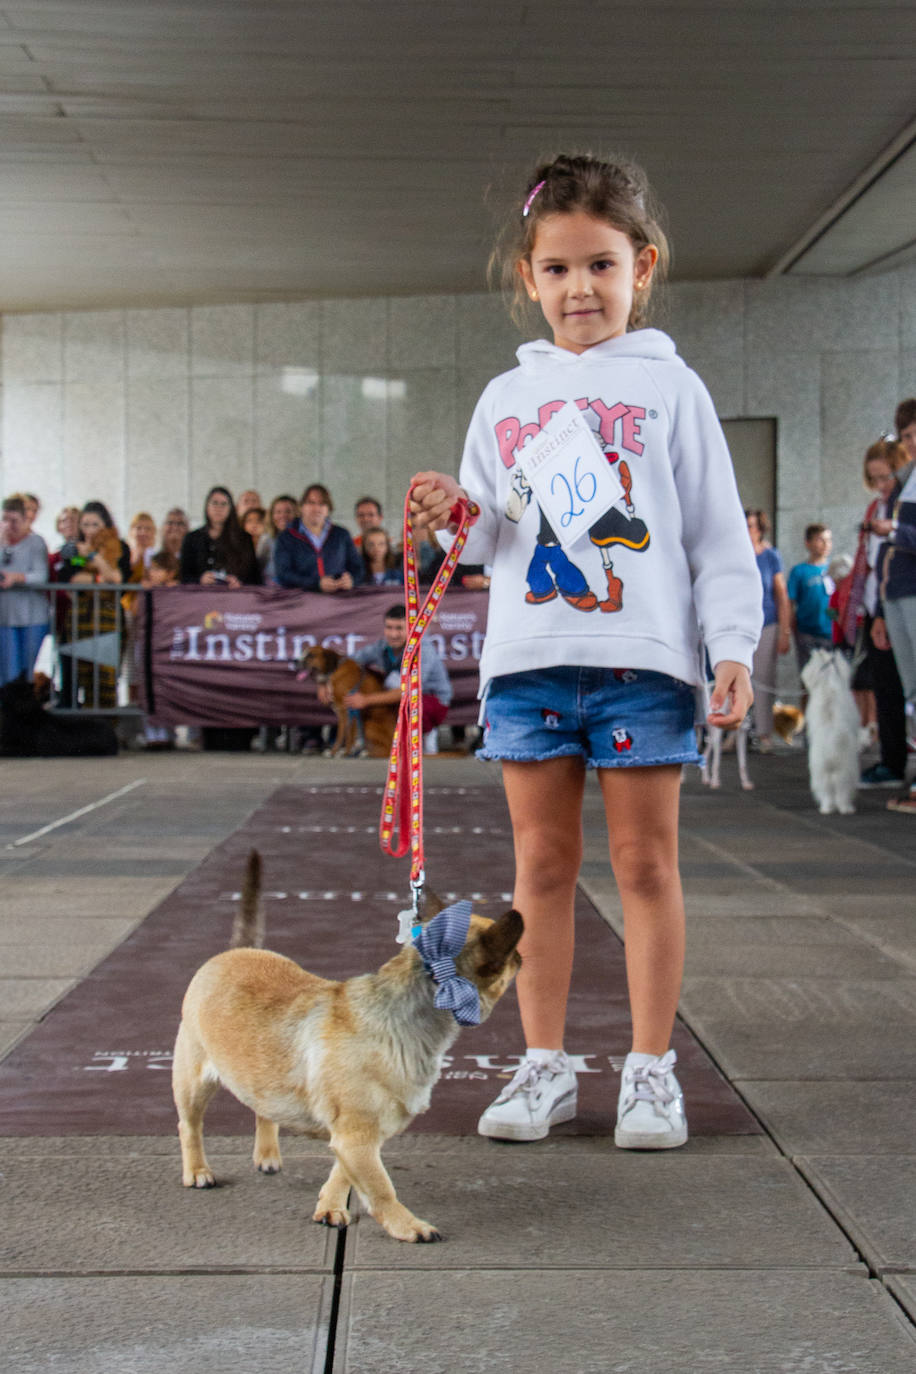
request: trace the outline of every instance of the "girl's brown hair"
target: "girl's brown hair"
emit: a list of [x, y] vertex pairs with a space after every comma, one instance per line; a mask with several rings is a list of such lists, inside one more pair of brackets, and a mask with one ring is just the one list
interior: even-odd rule
[[869, 479], [868, 466], [871, 461], [884, 461], [894, 473], [908, 462], [908, 455], [902, 444], [897, 439], [883, 438], [870, 445], [865, 454], [863, 462], [863, 476], [864, 484], [867, 490], [872, 489]]
[[540, 165], [527, 182], [525, 193], [508, 218], [489, 261], [489, 278], [501, 285], [514, 321], [524, 328], [530, 319], [529, 302], [518, 268], [520, 260], [530, 260], [539, 222], [549, 215], [582, 211], [611, 225], [629, 238], [636, 254], [650, 244], [658, 249], [658, 260], [652, 277], [643, 289], [635, 291], [628, 327], [635, 330], [647, 323], [652, 283], [664, 280], [670, 264], [670, 248], [660, 222], [662, 212], [655, 202], [645, 174], [637, 164], [621, 160], [605, 161], [588, 154], [562, 155]]

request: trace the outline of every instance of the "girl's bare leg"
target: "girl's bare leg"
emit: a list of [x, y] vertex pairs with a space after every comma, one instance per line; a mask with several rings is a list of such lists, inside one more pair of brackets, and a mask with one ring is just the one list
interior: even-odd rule
[[682, 982], [685, 939], [685, 912], [678, 865], [678, 821], [681, 767], [677, 765], [643, 768], [601, 769], [598, 774], [606, 810], [611, 861], [623, 908], [626, 962], [633, 1032], [632, 1050], [660, 1056], [668, 1050]]
[[503, 779], [512, 822], [516, 864], [516, 877], [513, 904], [523, 917], [526, 929], [519, 947], [523, 962], [516, 983], [526, 1046], [547, 1049], [562, 1049], [574, 947], [574, 897], [582, 855], [582, 808], [585, 774], [583, 758], [574, 756], [533, 763], [503, 762]]

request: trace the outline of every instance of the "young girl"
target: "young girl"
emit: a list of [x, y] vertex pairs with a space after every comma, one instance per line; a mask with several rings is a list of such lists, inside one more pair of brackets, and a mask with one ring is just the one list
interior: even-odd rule
[[[501, 760], [514, 837], [516, 880], [513, 901], [526, 920], [518, 994], [527, 1052], [517, 1074], [479, 1120], [482, 1135], [533, 1141], [576, 1114], [576, 1079], [562, 1046], [574, 942], [574, 898], [582, 851], [582, 808], [586, 768], [596, 768], [608, 822], [610, 856], [624, 914], [633, 1042], [622, 1073], [615, 1141], [622, 1148], [667, 1148], [684, 1144], [688, 1131], [670, 1041], [681, 985], [684, 945], [684, 908], [677, 863], [677, 827], [681, 765], [697, 761], [694, 726], [695, 691], [703, 682], [703, 645], [715, 670], [709, 720], [728, 729], [740, 723], [752, 702], [749, 670], [762, 619], [760, 582], [727, 449], [709, 395], [664, 333], [642, 328], [653, 279], [666, 265], [666, 242], [649, 209], [649, 189], [639, 169], [583, 157], [560, 157], [535, 171], [514, 215], [514, 234], [503, 257], [519, 298], [538, 302], [554, 339], [521, 346], [518, 367], [490, 382], [472, 418], [458, 481], [444, 473], [423, 471], [414, 478], [411, 508], [416, 525], [446, 530], [454, 500], [467, 493], [482, 509], [462, 557], [492, 565], [489, 620], [481, 664], [484, 736], [480, 757]], [[586, 535], [565, 552], [517, 463], [519, 453], [566, 401], [582, 410], [625, 494], [597, 515]]]

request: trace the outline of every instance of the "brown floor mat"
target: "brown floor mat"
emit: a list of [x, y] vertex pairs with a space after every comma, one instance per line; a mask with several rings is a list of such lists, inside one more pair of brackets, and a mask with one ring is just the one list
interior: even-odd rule
[[[198, 867], [119, 948], [49, 1013], [41, 1025], [0, 1064], [0, 1131], [7, 1136], [160, 1135], [175, 1131], [175, 1114], [170, 1093], [170, 1057], [184, 988], [199, 963], [227, 946], [238, 888], [249, 849], [257, 845], [263, 857], [267, 944], [323, 976], [341, 978], [374, 969], [395, 953], [396, 911], [408, 904], [409, 863], [382, 855], [376, 837], [382, 789], [374, 786], [282, 787]], [[580, 1059], [580, 1115], [558, 1133], [604, 1135], [612, 1131], [618, 1083], [615, 1066], [627, 1048], [629, 1028], [622, 945], [581, 892], [577, 904], [577, 948], [566, 1048]], [[489, 789], [429, 787], [424, 796], [426, 854], [429, 880], [443, 898], [471, 897], [480, 910], [494, 915], [511, 903], [512, 851], [508, 817], [502, 795]], [[482, 1027], [462, 1031], [425, 1115], [416, 1119], [413, 1130], [461, 1135], [475, 1132], [477, 1117], [514, 1070], [521, 1040], [514, 992]], [[761, 1129], [685, 1027], [678, 1022], [674, 1039], [693, 1134], [756, 1133]], [[208, 1133], [237, 1134], [252, 1130], [252, 1116], [224, 1091], [216, 1096], [207, 1114]]]

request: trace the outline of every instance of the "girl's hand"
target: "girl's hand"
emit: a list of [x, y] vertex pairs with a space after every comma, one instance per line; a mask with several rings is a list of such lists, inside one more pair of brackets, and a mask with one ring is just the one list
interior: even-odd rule
[[788, 653], [791, 647], [791, 638], [789, 630], [779, 631], [778, 644], [778, 653], [781, 655]]
[[433, 471], [417, 473], [412, 480], [410, 491], [410, 514], [414, 528], [420, 530], [425, 528], [433, 531], [448, 528], [451, 509], [457, 500], [466, 498], [466, 494], [453, 476]]
[[886, 623], [883, 617], [876, 617], [873, 622], [871, 629], [871, 637], [874, 644], [880, 650], [887, 650], [891, 647], [889, 638], [886, 627]]
[[205, 586], [211, 586], [216, 585], [217, 580], [212, 571], [208, 570], [202, 574], [200, 581], [200, 585]]
[[872, 519], [869, 523], [869, 527], [872, 533], [880, 536], [885, 537], [889, 534], [893, 527], [893, 521], [890, 519]]
[[710, 710], [706, 720], [710, 725], [725, 729], [736, 728], [744, 719], [754, 699], [748, 668], [734, 661], [722, 660], [716, 666], [714, 672], [714, 686], [710, 701]]
[[225, 583], [230, 589], [237, 590], [241, 588], [242, 584], [238, 577], [232, 574], [227, 574]]

